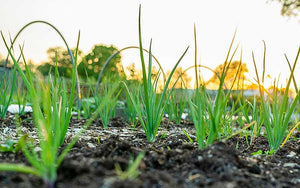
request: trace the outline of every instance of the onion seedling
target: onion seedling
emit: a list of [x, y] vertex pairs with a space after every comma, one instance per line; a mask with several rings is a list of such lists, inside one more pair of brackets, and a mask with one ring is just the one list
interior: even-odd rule
[[[254, 57], [254, 53], [252, 53], [253, 61], [254, 66], [259, 87], [260, 96], [262, 104], [262, 108], [264, 120], [264, 124], [266, 129], [267, 136], [271, 151], [272, 150], [278, 150], [284, 138], [287, 134], [286, 133], [288, 126], [291, 120], [291, 117], [294, 111], [299, 100], [299, 92], [297, 93], [295, 98], [291, 99], [289, 96], [290, 86], [298, 59], [300, 52], [300, 47], [299, 48], [295, 60], [291, 69], [290, 70], [291, 72], [289, 77], [283, 94], [278, 91], [278, 81], [275, 80], [272, 88], [273, 90], [273, 94], [266, 92], [264, 86], [263, 88], [264, 72], [262, 78], [262, 83], [260, 80], [257, 69], [256, 62]], [[265, 65], [265, 61], [266, 49], [265, 42], [264, 44], [264, 48], [263, 65]], [[265, 92], [270, 97], [271, 101], [267, 100], [270, 98], [265, 99]]]
[[[200, 86], [195, 90], [194, 97], [195, 101], [193, 102], [189, 95], [189, 94], [187, 91], [188, 100], [190, 108], [192, 118], [196, 131], [196, 135], [199, 149], [205, 149], [203, 148], [207, 145], [206, 138], [207, 137], [206, 132], [207, 127], [206, 122], [207, 113], [206, 112], [206, 102], [207, 100], [204, 86]], [[213, 131], [212, 128], [211, 131]]]
[[[38, 137], [38, 145], [41, 149], [38, 153], [35, 149], [34, 143], [28, 142], [25, 136], [21, 136], [19, 142], [22, 150], [31, 167], [23, 164], [0, 163], [0, 171], [13, 171], [32, 174], [43, 179], [46, 187], [53, 188], [57, 175], [57, 170], [64, 158], [68, 152], [83, 133], [98, 115], [97, 112], [92, 116], [77, 134], [73, 140], [59, 153], [60, 147], [64, 140], [71, 116], [71, 110], [75, 93], [76, 75], [76, 66], [73, 67], [71, 91], [69, 97], [65, 82], [60, 80], [57, 69], [55, 72], [54, 79], [50, 78], [47, 84], [40, 82], [40, 85], [34, 84], [33, 76], [27, 65], [21, 48], [21, 51], [26, 71], [26, 75], [22, 70], [9, 49], [2, 33], [1, 34], [5, 45], [14, 63], [14, 65], [18, 70], [28, 90], [31, 102], [32, 102], [34, 125], [36, 126]], [[75, 64], [77, 61], [77, 50], [76, 50], [75, 57]], [[18, 134], [22, 135], [22, 134], [19, 128]], [[77, 49], [79, 42], [77, 44]]]
[[[196, 131], [196, 135], [199, 149], [202, 149], [207, 146], [213, 143], [216, 138], [219, 140], [224, 132], [224, 124], [228, 123], [228, 119], [232, 118], [233, 110], [234, 109], [230, 110], [229, 114], [226, 114], [227, 108], [227, 104], [229, 100], [233, 85], [237, 78], [236, 75], [234, 79], [231, 88], [224, 91], [225, 85], [225, 78], [230, 65], [232, 61], [233, 57], [236, 52], [237, 48], [234, 51], [230, 59], [229, 57], [234, 40], [235, 34], [231, 42], [221, 75], [218, 75], [220, 81], [216, 96], [213, 100], [208, 93], [203, 82], [200, 82], [202, 78], [198, 75], [197, 56], [197, 48], [196, 33], [196, 29], [194, 26], [195, 52], [195, 66], [196, 88], [194, 93], [194, 97], [192, 100], [187, 91], [186, 92], [187, 97], [188, 95], [188, 100], [192, 116]], [[238, 70], [241, 68], [239, 66]]]
[[190, 143], [191, 143], [195, 142], [193, 140], [187, 132], [187, 131], [184, 130], [186, 129], [182, 129], [182, 131], [188, 139]]
[[170, 92], [170, 96], [168, 100], [168, 104], [166, 108], [166, 113], [168, 114], [169, 118], [172, 122], [173, 119], [175, 122], [175, 123], [180, 124], [183, 112], [184, 112], [186, 106], [186, 102], [184, 90], [185, 89], [181, 88], [179, 89], [172, 89]]
[[[60, 80], [58, 73], [57, 66], [56, 66], [54, 78], [53, 80], [51, 75], [47, 84], [40, 82], [40, 87], [35, 86], [32, 74], [28, 67], [21, 48], [21, 52], [25, 66], [26, 75], [21, 69], [8, 47], [2, 33], [1, 32], [3, 40], [10, 55], [24, 82], [27, 87], [32, 104], [34, 121], [39, 137], [39, 145], [42, 150], [39, 154], [34, 150], [34, 146], [29, 143], [27, 145], [26, 140], [20, 140], [22, 150], [29, 162], [34, 167], [29, 167], [18, 169], [21, 165], [1, 164], [0, 170], [6, 170], [10, 166], [15, 166], [14, 170], [21, 172], [30, 173], [34, 172], [33, 174], [43, 178], [47, 186], [52, 187], [56, 178], [56, 169], [61, 160], [58, 160], [58, 149], [63, 142], [68, 128], [71, 116], [71, 110], [74, 96], [76, 72], [76, 68], [73, 68], [72, 84], [70, 96], [67, 96], [66, 83]], [[77, 54], [74, 59], [77, 60]]]
[[[133, 128], [135, 128], [138, 122], [137, 119], [137, 113], [134, 107], [134, 105], [130, 98], [129, 94], [130, 93], [126, 92], [126, 98], [125, 109], [125, 113], [127, 118], [130, 122], [131, 123]], [[141, 86], [139, 83], [135, 85], [131, 85], [132, 89], [134, 86], [136, 90], [136, 95], [133, 95], [134, 101], [138, 101], [138, 100], [140, 96], [141, 90]]]
[[95, 110], [96, 108], [96, 102], [95, 97], [90, 97], [91, 95], [95, 93], [93, 88], [95, 87], [92, 85], [92, 81], [89, 79], [87, 74], [86, 73], [87, 81], [87, 87], [88, 87], [87, 91], [82, 94], [87, 97], [83, 97], [83, 99], [81, 101], [81, 109], [78, 109], [79, 113], [80, 111], [79, 115], [83, 116], [83, 118], [88, 119]]
[[[96, 101], [96, 105], [99, 106], [102, 104], [102, 103], [106, 105], [99, 111], [99, 115], [101, 119], [103, 127], [103, 128], [107, 128], [108, 126], [109, 120], [114, 117], [115, 117], [117, 102], [119, 96], [121, 92], [121, 90], [120, 88], [118, 92], [119, 84], [119, 82], [116, 82], [112, 83], [102, 83], [102, 87], [101, 88], [103, 93], [98, 95], [99, 96], [95, 96]], [[105, 97], [105, 96], [109, 96], [110, 97]], [[103, 100], [106, 99], [108, 100]]]
[[[0, 118], [2, 118], [4, 119], [7, 112], [9, 106], [11, 102], [13, 94], [14, 94], [16, 86], [17, 86], [17, 71], [16, 67], [13, 67], [10, 72], [7, 68], [8, 58], [7, 58], [5, 63], [4, 66], [4, 74], [1, 75], [0, 80]], [[16, 61], [19, 62], [21, 57], [21, 54]], [[13, 52], [13, 47], [12, 50]]]
[[[261, 129], [263, 122], [263, 116], [262, 105], [258, 105], [257, 98], [257, 96], [254, 96], [253, 99], [253, 103], [252, 103], [248, 100], [244, 98], [244, 96], [243, 91], [241, 97], [239, 101], [240, 106], [242, 106], [241, 111], [245, 120], [247, 124], [251, 124], [252, 122], [256, 122], [256, 125], [250, 127], [251, 131], [251, 137], [250, 144], [252, 144], [255, 138], [256, 137], [260, 135]], [[248, 144], [247, 138], [246, 136], [246, 140]], [[251, 114], [251, 118], [250, 116], [249, 114]]]
[[[16, 87], [17, 85], [17, 71], [16, 67], [13, 67], [10, 73], [6, 67], [6, 65], [4, 65], [4, 73], [1, 78], [0, 83], [0, 118], [5, 118], [5, 116], [6, 114]], [[19, 62], [21, 57], [21, 54], [16, 61]]]
[[0, 118], [4, 119], [11, 101], [16, 83], [16, 69], [14, 66], [11, 73], [8, 73], [7, 69], [6, 72], [2, 76], [2, 80], [0, 80]]
[[20, 117], [25, 116], [27, 104], [28, 97], [27, 93], [28, 95], [27, 89], [21, 86], [22, 87], [17, 87], [16, 90], [17, 88], [16, 95], [16, 99], [12, 101], [15, 102], [16, 102], [18, 106], [18, 110]]
[[143, 158], [145, 154], [146, 153], [142, 152], [135, 158], [137, 159], [133, 160], [132, 157], [129, 161], [129, 163], [127, 169], [124, 171], [122, 170], [120, 165], [117, 162], [115, 165], [116, 172], [119, 178], [123, 180], [128, 179], [133, 180], [139, 176], [140, 172], [138, 169], [140, 164], [141, 163]]
[[142, 82], [143, 88], [143, 97], [141, 101], [142, 103], [142, 109], [137, 101], [135, 101], [133, 97], [125, 83], [123, 82], [126, 89], [129, 94], [130, 92], [130, 98], [137, 112], [140, 121], [147, 137], [148, 141], [154, 142], [159, 127], [164, 114], [165, 106], [166, 105], [165, 101], [168, 97], [167, 90], [173, 74], [176, 68], [186, 53], [188, 49], [188, 47], [175, 65], [170, 74], [165, 84], [161, 94], [158, 94], [158, 83], [159, 73], [155, 78], [152, 83], [152, 52], [151, 48], [152, 44], [152, 39], [150, 42], [149, 55], [148, 68], [148, 72], [146, 69], [145, 61], [143, 53], [142, 41], [141, 30], [141, 6], [139, 9], [139, 39], [140, 55], [142, 67], [143, 83]]

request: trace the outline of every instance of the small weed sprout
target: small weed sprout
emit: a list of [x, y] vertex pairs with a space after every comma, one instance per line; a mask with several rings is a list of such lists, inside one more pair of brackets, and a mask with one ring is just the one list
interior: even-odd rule
[[133, 180], [137, 178], [139, 176], [140, 172], [138, 169], [141, 162], [145, 154], [146, 153], [142, 152], [141, 151], [134, 161], [131, 159], [127, 168], [125, 171], [123, 171], [118, 163], [115, 164], [115, 166], [116, 172], [119, 178], [123, 180], [128, 179]]
[[193, 143], [194, 142], [192, 138], [190, 136], [185, 130], [186, 129], [182, 129], [182, 131], [188, 139], [190, 143]]

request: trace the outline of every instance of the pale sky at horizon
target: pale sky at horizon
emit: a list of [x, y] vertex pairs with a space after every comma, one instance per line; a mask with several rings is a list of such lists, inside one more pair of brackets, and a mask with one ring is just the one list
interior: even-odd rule
[[[274, 78], [281, 74], [282, 80], [290, 73], [284, 57], [285, 52], [292, 62], [295, 57], [300, 44], [300, 23], [298, 18], [289, 19], [280, 15], [281, 4], [275, 3], [266, 3], [266, 0], [217, 0], [213, 1], [193, 0], [154, 0], [150, 1], [136, 0], [113, 0], [109, 1], [97, 0], [88, 0], [84, 1], [74, 0], [54, 0], [50, 1], [42, 0], [1, 0], [0, 13], [1, 19], [0, 28], [8, 41], [9, 33], [14, 37], [19, 29], [29, 22], [36, 20], [44, 20], [49, 22], [60, 30], [72, 48], [76, 45], [78, 31], [81, 31], [80, 49], [87, 55], [95, 44], [113, 44], [119, 49], [132, 45], [138, 46], [138, 15], [139, 3], [142, 7], [142, 31], [144, 47], [148, 48], [150, 39], [153, 39], [152, 51], [162, 64], [164, 68], [170, 70], [187, 47], [191, 47], [180, 65], [185, 68], [194, 64], [194, 47], [193, 28], [195, 23], [197, 30], [198, 52], [198, 63], [214, 68], [225, 60], [229, 45], [235, 30], [237, 28], [236, 44], [240, 43], [243, 51], [243, 62], [246, 62], [252, 78], [254, 74], [251, 52], [254, 51], [258, 65], [262, 67], [263, 39], [267, 44], [266, 72]], [[16, 45], [25, 43], [25, 56], [35, 62], [43, 61], [47, 59], [46, 51], [50, 46], [64, 46], [58, 35], [47, 26], [40, 24], [35, 24], [22, 33]], [[132, 50], [122, 53], [125, 67], [133, 62], [139, 63], [138, 51]], [[2, 39], [0, 45], [0, 54], [7, 55]], [[239, 60], [240, 48], [238, 54], [233, 60]], [[300, 73], [300, 64], [295, 71]]]

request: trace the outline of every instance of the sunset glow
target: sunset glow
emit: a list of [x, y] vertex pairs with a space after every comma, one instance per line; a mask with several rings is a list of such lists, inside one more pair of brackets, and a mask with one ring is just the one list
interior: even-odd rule
[[[280, 13], [281, 6], [278, 2], [267, 3], [263, 0], [256, 0], [200, 1], [195, 0], [186, 2], [174, 0], [158, 1], [140, 1], [136, 0], [128, 1], [117, 0], [109, 1], [100, 1], [90, 0], [83, 2], [78, 0], [70, 1], [39, 1], [35, 0], [23, 1], [3, 1], [0, 10], [1, 21], [0, 28], [8, 40], [10, 32], [13, 37], [21, 27], [33, 20], [46, 20], [56, 26], [63, 34], [71, 47], [76, 45], [78, 31], [81, 31], [80, 49], [85, 53], [89, 53], [94, 44], [112, 44], [120, 49], [132, 45], [138, 46], [138, 32], [137, 23], [139, 3], [142, 7], [142, 27], [144, 47], [148, 48], [150, 39], [153, 38], [153, 54], [159, 59], [164, 69], [169, 70], [176, 62], [186, 47], [190, 46], [189, 51], [180, 64], [184, 69], [194, 64], [194, 46], [193, 29], [194, 23], [197, 29], [198, 55], [198, 62], [213, 69], [224, 62], [229, 46], [236, 28], [237, 34], [235, 42], [235, 46], [239, 44], [238, 52], [233, 60], [239, 60], [241, 48], [243, 53], [242, 61], [247, 64], [249, 70], [248, 77], [254, 82], [255, 75], [252, 60], [252, 50], [257, 62], [260, 74], [262, 70], [263, 48], [262, 39], [266, 42], [267, 47], [266, 64], [266, 74], [271, 76], [265, 83], [267, 88], [280, 74], [281, 83], [285, 84], [289, 71], [284, 56], [285, 52], [292, 63], [294, 60], [300, 41], [299, 35], [300, 31], [299, 19], [282, 17]], [[46, 50], [52, 46], [64, 46], [57, 34], [44, 25], [34, 25], [21, 35], [15, 46], [25, 43], [25, 56], [37, 63], [47, 60]], [[124, 67], [134, 62], [140, 68], [138, 51], [133, 49], [122, 53]], [[203, 71], [203, 77], [207, 80], [212, 76], [208, 71]], [[0, 43], [0, 54], [7, 54], [3, 44]], [[299, 71], [298, 65], [295, 72]]]

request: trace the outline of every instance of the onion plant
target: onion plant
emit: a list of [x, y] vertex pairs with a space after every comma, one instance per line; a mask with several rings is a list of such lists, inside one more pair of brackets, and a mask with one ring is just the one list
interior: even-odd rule
[[175, 123], [180, 124], [183, 112], [184, 112], [186, 105], [186, 101], [187, 103], [185, 96], [184, 89], [182, 88], [183, 86], [181, 88], [177, 89], [172, 89], [170, 92], [170, 96], [168, 100], [168, 104], [166, 108], [166, 113], [168, 114], [169, 118], [172, 122], [173, 119], [175, 122]]
[[16, 83], [16, 76], [17, 78], [16, 72], [16, 68], [13, 68], [11, 73], [7, 73], [9, 72], [6, 70], [0, 81], [0, 118], [4, 119], [11, 101], [14, 91]]
[[137, 157], [133, 160], [132, 156], [129, 161], [129, 163], [127, 169], [123, 171], [121, 167], [117, 162], [115, 165], [116, 173], [121, 180], [129, 179], [132, 180], [136, 179], [139, 176], [140, 172], [138, 168], [139, 168], [140, 163], [141, 163], [143, 158], [145, 155], [145, 153], [144, 152], [140, 152]]
[[[23, 172], [32, 173], [43, 178], [47, 185], [53, 185], [56, 178], [56, 169], [61, 160], [58, 160], [57, 156], [59, 147], [63, 143], [67, 130], [71, 116], [71, 110], [73, 101], [75, 86], [75, 72], [73, 69], [73, 76], [71, 92], [70, 96], [67, 96], [66, 83], [58, 79], [60, 78], [56, 67], [54, 79], [50, 77], [48, 84], [40, 83], [40, 88], [38, 88], [34, 85], [33, 76], [26, 63], [24, 56], [23, 57], [24, 65], [25, 63], [26, 75], [22, 70], [9, 49], [1, 32], [3, 40], [14, 63], [14, 65], [18, 70], [29, 92], [33, 109], [34, 122], [37, 129], [41, 150], [40, 155], [34, 150], [34, 146], [29, 143], [27, 145], [25, 140], [21, 140], [21, 147], [26, 157], [33, 167], [24, 167], [22, 165], [8, 165], [6, 166], [15, 166], [14, 170]], [[1, 170], [7, 170], [5, 164], [1, 164]], [[18, 168], [22, 166], [22, 169]]]
[[[195, 90], [194, 97], [195, 100], [193, 102], [187, 91], [188, 101], [190, 107], [190, 111], [195, 128], [198, 145], [199, 148], [202, 149], [207, 145], [207, 140], [206, 142], [207, 133], [206, 135], [207, 129], [206, 123], [207, 117], [206, 106], [207, 100], [207, 96], [205, 91], [205, 87], [206, 86], [202, 85]], [[211, 132], [215, 130], [211, 129], [210, 129]]]
[[[254, 66], [256, 73], [257, 80], [259, 87], [260, 96], [262, 103], [262, 108], [264, 120], [264, 123], [268, 140], [270, 147], [270, 149], [275, 151], [279, 149], [280, 145], [283, 141], [284, 138], [287, 134], [288, 125], [291, 121], [291, 117], [294, 111], [299, 100], [299, 90], [294, 99], [291, 99], [289, 95], [290, 90], [290, 86], [298, 59], [300, 52], [300, 48], [299, 48], [294, 62], [291, 71], [290, 75], [283, 93], [279, 92], [278, 81], [275, 80], [272, 89], [272, 94], [268, 93], [263, 86], [264, 74], [264, 70], [263, 68], [262, 83], [260, 80], [257, 69], [256, 62], [254, 57], [254, 53], [252, 53], [253, 60]], [[266, 48], [264, 42], [264, 48], [263, 67], [265, 67], [265, 60]], [[265, 94], [270, 97], [265, 98]]]
[[[126, 97], [125, 110], [125, 114], [127, 118], [130, 122], [133, 128], [135, 128], [138, 122], [137, 119], [137, 113], [133, 103], [131, 100], [130, 95], [130, 93], [126, 92]], [[131, 96], [131, 98], [132, 96], [134, 101], [138, 101], [141, 95], [141, 86], [138, 82], [138, 84], [132, 85], [130, 85], [133, 90], [133, 87], [136, 91], [136, 94]]]
[[[299, 105], [295, 108], [294, 113], [294, 117], [291, 118], [293, 119], [297, 126], [296, 126], [295, 130], [298, 127], [298, 133], [300, 130], [300, 125], [299, 127], [297, 124], [299, 124], [300, 120], [300, 110]], [[293, 78], [294, 88], [297, 94], [299, 91], [299, 90], [297, 86], [296, 80], [294, 76], [293, 74]], [[286, 54], [285, 53], [285, 57], [289, 67], [290, 71], [292, 70], [292, 67], [288, 58]], [[300, 102], [300, 97], [299, 100], [298, 102]], [[283, 144], [285, 143], [284, 141]]]
[[120, 95], [121, 91], [119, 87], [119, 81], [115, 81], [111, 83], [107, 81], [101, 83], [101, 89], [100, 89], [96, 92], [93, 85], [92, 86], [91, 81], [88, 81], [88, 86], [89, 88], [87, 92], [87, 96], [90, 96], [90, 94], [94, 94], [94, 96], [88, 98], [82, 99], [81, 106], [82, 110], [84, 110], [79, 113], [85, 118], [89, 118], [93, 112], [94, 113], [98, 108], [98, 106], [104, 105], [104, 107], [100, 109], [99, 114], [100, 117], [102, 122], [103, 128], [107, 128], [110, 119], [114, 117], [115, 117], [118, 97]]
[[86, 119], [90, 117], [92, 113], [93, 112], [94, 112], [96, 108], [96, 104], [95, 104], [96, 102], [94, 97], [91, 97], [87, 98], [83, 98], [81, 102], [81, 105], [82, 111], [80, 111], [80, 115], [81, 115]]
[[219, 75], [219, 81], [220, 81], [217, 93], [214, 99], [209, 95], [202, 80], [197, 67], [197, 50], [196, 33], [196, 29], [194, 26], [195, 52], [195, 69], [196, 87], [193, 100], [186, 91], [192, 116], [196, 131], [196, 135], [199, 149], [202, 149], [206, 146], [212, 144], [215, 139], [220, 139], [224, 131], [224, 124], [228, 123], [228, 119], [232, 119], [233, 109], [231, 110], [229, 114], [226, 113], [227, 109], [227, 104], [229, 100], [233, 85], [237, 77], [236, 76], [230, 89], [226, 89], [225, 84], [225, 79], [228, 69], [233, 57], [236, 52], [237, 48], [234, 51], [230, 59], [229, 57], [234, 40], [235, 34], [231, 42], [221, 75]]
[[[242, 87], [237, 89], [237, 104], [239, 107], [238, 114], [238, 118], [237, 120], [239, 125], [252, 124], [250, 123], [255, 122], [255, 126], [250, 126], [251, 133], [251, 137], [250, 144], [252, 144], [255, 138], [255, 137], [260, 135], [260, 131], [263, 123], [263, 116], [261, 108], [261, 105], [258, 105], [257, 96], [255, 95], [251, 97], [245, 97], [244, 92], [244, 80], [238, 80], [238, 86], [240, 86], [240, 81], [242, 81]], [[248, 144], [248, 137], [246, 134], [246, 141]]]
[[[41, 149], [38, 153], [35, 149], [34, 143], [28, 142], [27, 138], [21, 135], [20, 129], [17, 130], [21, 136], [19, 142], [22, 150], [30, 165], [6, 163], [0, 163], [0, 171], [13, 171], [32, 174], [43, 179], [46, 187], [54, 187], [54, 184], [57, 177], [57, 170], [67, 153], [87, 128], [98, 115], [96, 112], [82, 128], [80, 132], [75, 137], [60, 153], [59, 151], [60, 147], [64, 141], [64, 140], [71, 116], [71, 110], [75, 91], [76, 77], [76, 69], [73, 68], [71, 91], [69, 96], [64, 80], [60, 80], [56, 67], [54, 78], [51, 77], [47, 83], [39, 82], [39, 86], [35, 84], [33, 76], [27, 65], [23, 54], [22, 53], [23, 59], [25, 65], [26, 73], [23, 72], [9, 49], [2, 33], [1, 34], [5, 45], [12, 59], [28, 90], [32, 105], [34, 124], [36, 128], [38, 136], [38, 143], [36, 143]], [[77, 51], [76, 49], [75, 58], [75, 62], [77, 62]], [[78, 48], [78, 42], [77, 44], [77, 50]]]
[[188, 49], [188, 47], [175, 65], [170, 74], [167, 80], [161, 93], [158, 95], [158, 83], [159, 73], [155, 78], [153, 82], [151, 78], [152, 76], [152, 53], [151, 48], [152, 44], [152, 40], [150, 41], [149, 54], [148, 66], [148, 70], [146, 70], [146, 65], [143, 53], [142, 41], [141, 30], [141, 6], [139, 9], [139, 37], [140, 57], [142, 66], [143, 84], [142, 82], [143, 90], [143, 97], [141, 100], [142, 108], [137, 100], [136, 102], [133, 97], [125, 83], [123, 82], [125, 87], [127, 91], [130, 95], [130, 98], [136, 110], [139, 119], [147, 137], [148, 141], [153, 142], [155, 141], [155, 138], [165, 110], [165, 102], [168, 97], [167, 91], [169, 83], [176, 68], [186, 53]]
[[27, 93], [28, 95], [27, 89], [21, 86], [18, 86], [16, 89], [15, 101], [14, 99], [13, 102], [16, 102], [18, 106], [19, 110], [18, 109], [19, 113], [20, 116], [24, 116], [26, 112], [25, 111], [27, 103], [28, 97]]
[[90, 117], [91, 115], [96, 109], [97, 108], [96, 101], [95, 97], [97, 93], [95, 91], [95, 85], [93, 84], [93, 80], [89, 78], [89, 77], [86, 70], [85, 69], [86, 77], [87, 78], [85, 83], [87, 89], [84, 89], [84, 92], [82, 92], [82, 98], [81, 105], [81, 109], [78, 109], [78, 115], [81, 116], [86, 119]]
[[[15, 89], [17, 84], [17, 71], [16, 67], [13, 67], [11, 72], [10, 73], [6, 67], [7, 66], [5, 63], [4, 68], [4, 73], [1, 78], [0, 83], [0, 118], [4, 118], [7, 112], [8, 108], [10, 104], [14, 93], [15, 93]], [[21, 58], [21, 54], [16, 61], [19, 62]], [[8, 57], [7, 60], [8, 62]]]
[[[121, 92], [121, 89], [119, 89], [119, 85], [120, 85], [118, 81], [116, 81], [112, 83], [106, 82], [108, 83], [102, 83], [101, 92], [101, 94], [99, 94], [96, 96], [95, 97], [96, 101], [96, 105], [99, 106], [102, 104], [102, 103], [106, 105], [104, 107], [100, 109], [99, 114], [100, 117], [102, 122], [103, 128], [107, 128], [108, 126], [109, 120], [114, 117], [115, 117], [116, 111], [117, 101], [119, 96]], [[109, 98], [107, 97], [105, 96], [109, 96]]]
[[[238, 123], [241, 124], [251, 124], [252, 122], [256, 122], [255, 126], [251, 126], [250, 128], [251, 132], [251, 137], [250, 144], [252, 144], [255, 138], [256, 137], [260, 135], [262, 124], [263, 126], [263, 116], [262, 105], [259, 105], [257, 100], [257, 96], [253, 96], [253, 101], [251, 102], [247, 99], [245, 97], [243, 91], [242, 92], [238, 101], [240, 106], [241, 106], [240, 111], [242, 114], [242, 119], [243, 117], [244, 121]], [[246, 136], [246, 140], [248, 141], [247, 138]]]

